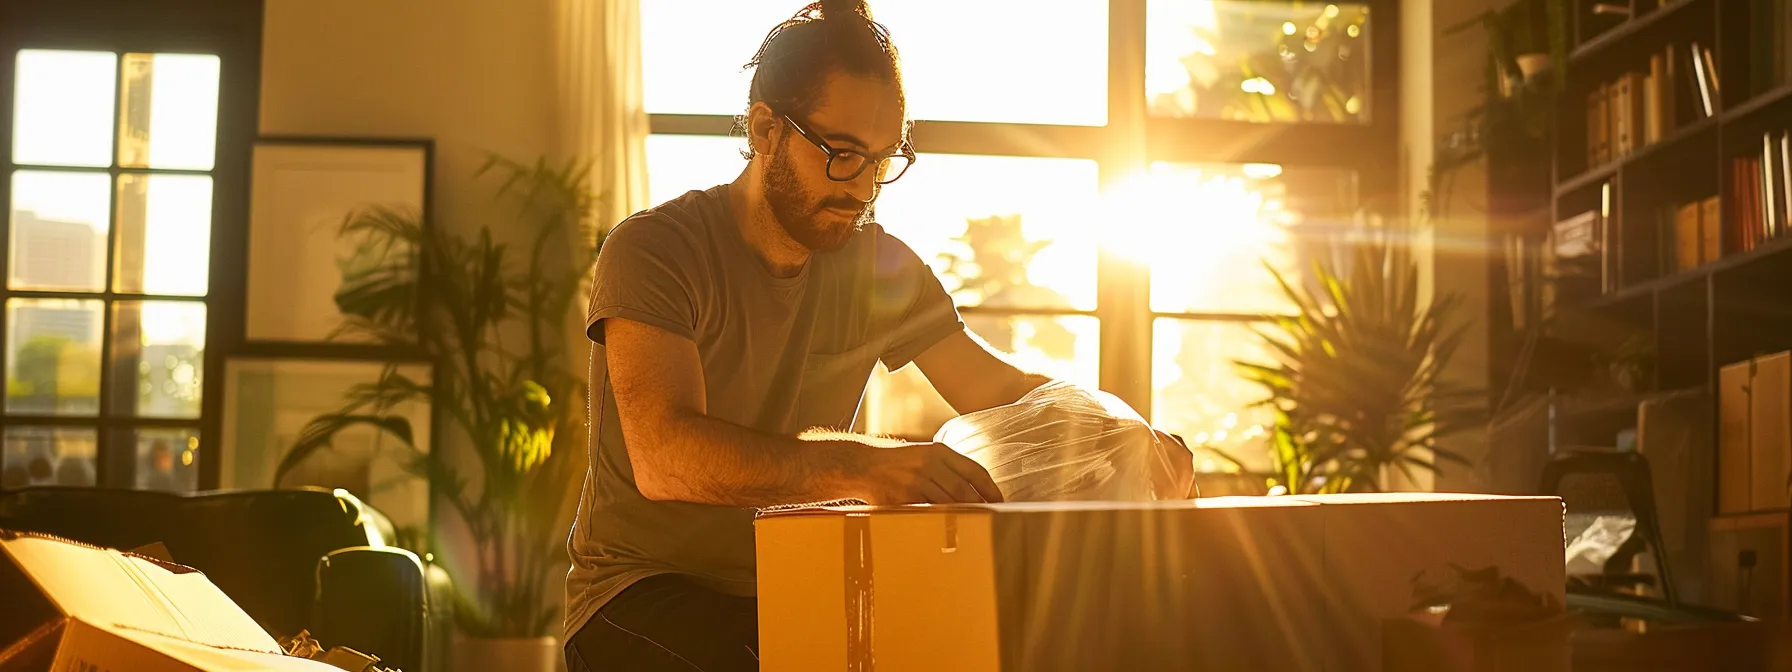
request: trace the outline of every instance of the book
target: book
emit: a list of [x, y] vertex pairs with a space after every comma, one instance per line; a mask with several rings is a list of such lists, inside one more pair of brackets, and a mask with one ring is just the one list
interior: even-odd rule
[[1664, 78], [1662, 86], [1663, 134], [1670, 133], [1678, 126], [1680, 118], [1684, 118], [1680, 107], [1688, 98], [1679, 91], [1682, 84], [1684, 68], [1678, 63], [1676, 45], [1670, 43], [1665, 47], [1662, 58]]
[[1700, 228], [1701, 204], [1694, 202], [1678, 206], [1673, 213], [1673, 231], [1674, 269], [1682, 271], [1690, 269], [1698, 265], [1701, 260], [1700, 246], [1703, 240], [1703, 235]]
[[1765, 237], [1770, 239], [1779, 236], [1781, 225], [1781, 210], [1778, 202], [1777, 189], [1773, 188], [1777, 183], [1776, 158], [1777, 152], [1770, 133], [1762, 135], [1762, 152], [1760, 156], [1760, 184], [1766, 188], [1761, 189], [1760, 205]]
[[[1782, 132], [1779, 142], [1780, 159], [1778, 164], [1781, 168], [1780, 175], [1780, 188], [1782, 196], [1781, 203], [1788, 208], [1792, 208], [1792, 132]], [[1782, 212], [1783, 216], [1792, 217], [1792, 214]]]
[[1699, 223], [1702, 235], [1702, 239], [1700, 247], [1702, 263], [1709, 263], [1717, 260], [1723, 256], [1722, 241], [1723, 224], [1720, 215], [1720, 199], [1715, 195], [1701, 201]]
[[1550, 253], [1553, 264], [1553, 274], [1558, 289], [1557, 300], [1572, 303], [1612, 291], [1606, 244], [1606, 219], [1599, 210], [1585, 212], [1558, 222], [1551, 228]]
[[1689, 50], [1696, 96], [1694, 108], [1701, 118], [1709, 117], [1715, 114], [1714, 100], [1716, 92], [1715, 79], [1709, 76], [1710, 70], [1704, 56], [1708, 52], [1701, 48], [1697, 42], [1692, 42]]
[[1613, 119], [1615, 130], [1614, 157], [1625, 157], [1634, 151], [1633, 127], [1631, 115], [1632, 107], [1630, 102], [1632, 96], [1631, 77], [1627, 74], [1616, 79], [1613, 91]]
[[1650, 144], [1660, 141], [1664, 134], [1665, 128], [1663, 110], [1664, 99], [1662, 94], [1666, 74], [1662, 54], [1651, 55], [1649, 72], [1644, 78], [1645, 143]]

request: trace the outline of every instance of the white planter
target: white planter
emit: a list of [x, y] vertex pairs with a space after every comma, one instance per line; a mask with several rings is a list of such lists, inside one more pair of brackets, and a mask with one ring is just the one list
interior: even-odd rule
[[556, 637], [519, 638], [480, 638], [457, 634], [454, 643], [454, 659], [449, 667], [455, 672], [556, 672], [564, 668], [564, 654]]

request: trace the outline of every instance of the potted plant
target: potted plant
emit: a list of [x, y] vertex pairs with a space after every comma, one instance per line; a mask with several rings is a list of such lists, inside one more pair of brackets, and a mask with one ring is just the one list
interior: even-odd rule
[[[335, 301], [346, 321], [337, 334], [353, 334], [383, 345], [419, 348], [436, 364], [431, 381], [414, 380], [390, 365], [377, 381], [353, 387], [339, 411], [312, 419], [278, 467], [276, 479], [315, 453], [330, 450], [333, 437], [348, 427], [371, 427], [398, 440], [401, 463], [428, 480], [433, 502], [445, 503], [465, 527], [476, 557], [464, 560], [444, 551], [456, 590], [457, 664], [461, 669], [555, 669], [560, 653], [554, 637], [560, 624], [559, 585], [554, 570], [563, 557], [566, 523], [562, 514], [576, 493], [584, 434], [585, 387], [579, 364], [567, 356], [567, 321], [596, 251], [597, 238], [586, 225], [592, 198], [585, 190], [585, 168], [527, 165], [494, 157], [478, 172], [504, 177], [497, 194], [517, 207], [515, 230], [534, 230], [534, 239], [521, 260], [512, 246], [494, 241], [490, 224], [466, 239], [423, 221], [417, 213], [375, 206], [351, 213], [341, 226], [340, 235], [361, 240], [363, 248], [385, 251], [372, 263], [347, 266]], [[465, 459], [413, 445], [410, 422], [391, 410], [401, 403], [429, 401], [447, 434], [463, 437], [473, 453]], [[574, 226], [588, 242], [563, 261], [550, 256], [564, 254]]]
[[1423, 304], [1419, 301], [1418, 270], [1408, 250], [1384, 234], [1355, 244], [1347, 273], [1328, 261], [1314, 264], [1316, 293], [1292, 283], [1273, 268], [1269, 270], [1297, 312], [1255, 329], [1277, 362], [1236, 362], [1244, 378], [1261, 386], [1268, 395], [1259, 403], [1272, 409], [1275, 419], [1271, 434], [1274, 491], [1301, 494], [1384, 490], [1394, 471], [1413, 479], [1417, 470], [1436, 472], [1441, 461], [1468, 467], [1466, 459], [1438, 446], [1437, 439], [1458, 431], [1485, 426], [1481, 392], [1445, 380], [1444, 371], [1463, 338], [1463, 324], [1451, 324], [1459, 299], [1448, 295]]

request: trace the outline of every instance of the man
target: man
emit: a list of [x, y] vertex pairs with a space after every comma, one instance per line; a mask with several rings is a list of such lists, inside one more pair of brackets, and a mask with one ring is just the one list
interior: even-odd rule
[[[587, 331], [596, 344], [591, 363], [591, 460], [571, 538], [566, 655], [570, 670], [751, 670], [757, 668], [752, 508], [852, 498], [876, 504], [998, 502], [1002, 495], [980, 465], [937, 443], [872, 448], [869, 438], [840, 433], [803, 434], [811, 428], [850, 428], [870, 373], [879, 360], [893, 370], [913, 361], [958, 413], [1010, 404], [1048, 380], [1013, 368], [966, 332], [946, 291], [914, 252], [869, 220], [880, 186], [900, 178], [913, 160], [897, 53], [861, 0], [823, 0], [773, 29], [754, 59], [748, 110], [742, 121], [750, 163], [733, 183], [690, 193], [630, 218], [611, 231], [597, 263]], [[1186, 491], [1192, 459], [1180, 446], [1174, 460]]]

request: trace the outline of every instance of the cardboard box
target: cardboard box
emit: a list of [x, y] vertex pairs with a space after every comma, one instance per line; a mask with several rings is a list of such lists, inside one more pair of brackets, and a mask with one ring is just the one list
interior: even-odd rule
[[1453, 562], [1467, 568], [1495, 567], [1537, 592], [1562, 600], [1565, 583], [1561, 501], [1557, 499], [1407, 493], [1373, 496], [1211, 498], [1188, 502], [1132, 503], [1097, 502], [797, 509], [769, 513], [756, 520], [761, 670], [1009, 670], [1176, 669], [1375, 670], [1381, 667], [1381, 623], [1411, 609], [1415, 575]]
[[7, 605], [0, 612], [0, 671], [48, 670], [63, 671], [201, 672], [254, 669], [330, 672], [336, 668], [283, 654], [273, 638], [197, 570], [114, 550], [97, 548], [42, 535], [0, 531], [0, 593]]
[[1385, 621], [1383, 627], [1384, 663], [1382, 672], [1570, 672], [1572, 656], [1569, 636], [1579, 624], [1579, 620], [1566, 613], [1544, 621], [1495, 627], [1458, 627], [1443, 623], [1445, 615], [1421, 612]]
[[1788, 495], [1788, 480], [1792, 475], [1792, 353], [1782, 352], [1724, 366], [1719, 375], [1719, 513], [1726, 514], [1787, 508], [1792, 502]]

